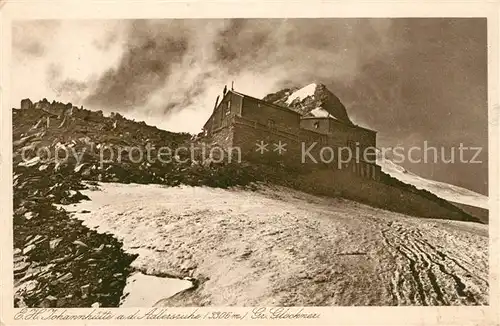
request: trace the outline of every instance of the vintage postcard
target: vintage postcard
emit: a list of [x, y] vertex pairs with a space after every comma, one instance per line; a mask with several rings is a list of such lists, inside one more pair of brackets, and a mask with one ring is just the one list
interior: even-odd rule
[[498, 111], [499, 64], [498, 2], [428, 3], [212, 2], [5, 2], [1, 7], [1, 95], [2, 299], [1, 322], [5, 324], [225, 324], [498, 325], [499, 145]]

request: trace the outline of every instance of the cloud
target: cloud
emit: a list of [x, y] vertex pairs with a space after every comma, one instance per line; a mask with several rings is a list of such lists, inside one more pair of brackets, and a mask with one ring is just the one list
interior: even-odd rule
[[[107, 110], [119, 110], [171, 129], [197, 132], [212, 109], [214, 100], [224, 85], [234, 81], [237, 90], [261, 97], [282, 87], [307, 83], [317, 79], [326, 83], [339, 82], [343, 84], [353, 81], [362, 70], [364, 65], [396, 51], [405, 43], [391, 36], [391, 20], [343, 19], [233, 19], [226, 20], [142, 20], [129, 22], [124, 37], [127, 45], [118, 65], [101, 75], [85, 101], [86, 105]], [[182, 123], [183, 117], [189, 117], [188, 121]]]
[[[175, 127], [194, 132], [198, 130], [211, 111], [214, 99], [224, 85], [234, 81], [237, 89], [255, 96], [263, 96], [284, 86], [299, 85], [314, 80], [345, 83], [355, 80], [363, 65], [396, 50], [402, 43], [390, 36], [391, 20], [340, 19], [243, 19], [197, 20], [68, 21], [19, 23], [16, 29], [22, 40], [13, 46], [18, 50], [17, 58], [27, 57], [21, 53], [32, 45], [46, 40], [38, 59], [25, 66], [25, 75], [29, 66], [44, 67], [44, 72], [37, 71], [32, 75], [38, 82], [42, 73], [48, 87], [34, 87], [40, 90], [36, 95], [53, 96], [84, 104], [90, 108], [123, 112], [154, 121], [165, 127]], [[191, 111], [197, 118], [189, 123], [168, 123]], [[34, 38], [28, 34], [43, 25]]]
[[59, 25], [59, 22], [54, 20], [41, 20], [34, 23], [31, 21], [14, 21], [12, 29], [13, 53], [14, 58], [33, 57], [40, 57], [46, 52], [46, 47], [43, 41], [45, 36], [56, 31]]
[[67, 95], [71, 98], [76, 99], [82, 99], [85, 95], [89, 85], [85, 82], [74, 80], [69, 79], [65, 79], [65, 80], [57, 84], [54, 89], [57, 95], [61, 96], [63, 94]]
[[[74, 20], [28, 20], [13, 22], [13, 50], [12, 81], [10, 98], [13, 106], [18, 105], [20, 99], [28, 97], [33, 99], [50, 98], [61, 101], [81, 102], [89, 95], [84, 92], [75, 92], [66, 86], [72, 82], [83, 83], [87, 84], [87, 91], [91, 89], [95, 80], [118, 62], [123, 52], [122, 29], [127, 24], [122, 21]], [[96, 46], [102, 42], [114, 34], [114, 39], [104, 47]], [[39, 50], [33, 51], [38, 46]]]

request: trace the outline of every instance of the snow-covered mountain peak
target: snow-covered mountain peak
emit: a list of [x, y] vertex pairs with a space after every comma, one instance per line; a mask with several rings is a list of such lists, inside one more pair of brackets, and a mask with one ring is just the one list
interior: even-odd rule
[[340, 99], [331, 92], [324, 84], [314, 82], [302, 87], [286, 88], [275, 93], [269, 94], [262, 99], [265, 101], [287, 107], [299, 113], [304, 116], [311, 117], [329, 117], [334, 118], [346, 124], [352, 124], [348, 116], [345, 106], [341, 103]]
[[291, 104], [292, 102], [296, 100], [301, 101], [306, 98], [310, 96], [312, 96], [313, 97], [316, 91], [316, 89], [318, 85], [316, 83], [312, 83], [308, 85], [299, 89], [291, 94], [286, 101], [287, 104]]

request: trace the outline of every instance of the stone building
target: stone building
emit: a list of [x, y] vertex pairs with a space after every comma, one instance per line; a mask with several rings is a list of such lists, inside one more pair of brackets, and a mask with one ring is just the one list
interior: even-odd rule
[[[296, 167], [307, 167], [332, 168], [376, 180], [380, 179], [380, 167], [375, 162], [376, 132], [372, 130], [355, 125], [350, 121], [343, 107], [338, 106], [333, 110], [339, 118], [325, 111], [318, 115], [319, 107], [311, 112], [305, 112], [302, 104], [299, 111], [285, 105], [280, 105], [266, 101], [232, 90], [224, 90], [222, 100], [216, 102], [212, 113], [203, 128], [203, 135], [213, 143], [226, 149], [239, 148], [243, 159], [248, 160], [265, 160], [276, 161]], [[267, 144], [264, 150], [259, 150], [258, 144]], [[372, 155], [362, 155], [370, 152], [370, 147]], [[314, 97], [309, 96], [305, 103]], [[279, 144], [283, 145], [280, 151]]]

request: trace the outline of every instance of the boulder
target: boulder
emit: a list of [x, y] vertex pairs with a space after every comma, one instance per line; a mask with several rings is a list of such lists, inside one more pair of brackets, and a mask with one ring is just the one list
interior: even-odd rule
[[57, 306], [57, 302], [58, 300], [55, 296], [49, 295], [43, 300], [41, 306], [44, 308], [53, 308]]
[[90, 284], [87, 284], [80, 287], [80, 289], [82, 294], [82, 298], [87, 298], [89, 296], [90, 288]]
[[21, 100], [21, 109], [32, 109], [34, 106], [32, 101], [28, 98]]
[[21, 285], [16, 288], [16, 292], [19, 293], [28, 293], [34, 291], [37, 287], [39, 283], [37, 280], [31, 280], [21, 284]]
[[55, 249], [62, 240], [62, 238], [56, 238], [58, 239], [51, 240], [49, 243], [50, 249]]
[[67, 273], [60, 277], [55, 281], [57, 282], [55, 283], [66, 282], [72, 279], [73, 277], [72, 273], [70, 272]]
[[31, 245], [26, 245], [28, 246], [24, 247], [23, 252], [23, 254], [26, 254], [24, 255], [28, 254], [33, 251], [36, 247], [34, 244], [29, 244]]
[[15, 276], [19, 276], [25, 272], [31, 264], [28, 262], [21, 261], [19, 262], [15, 262], [14, 265], [13, 271]]

